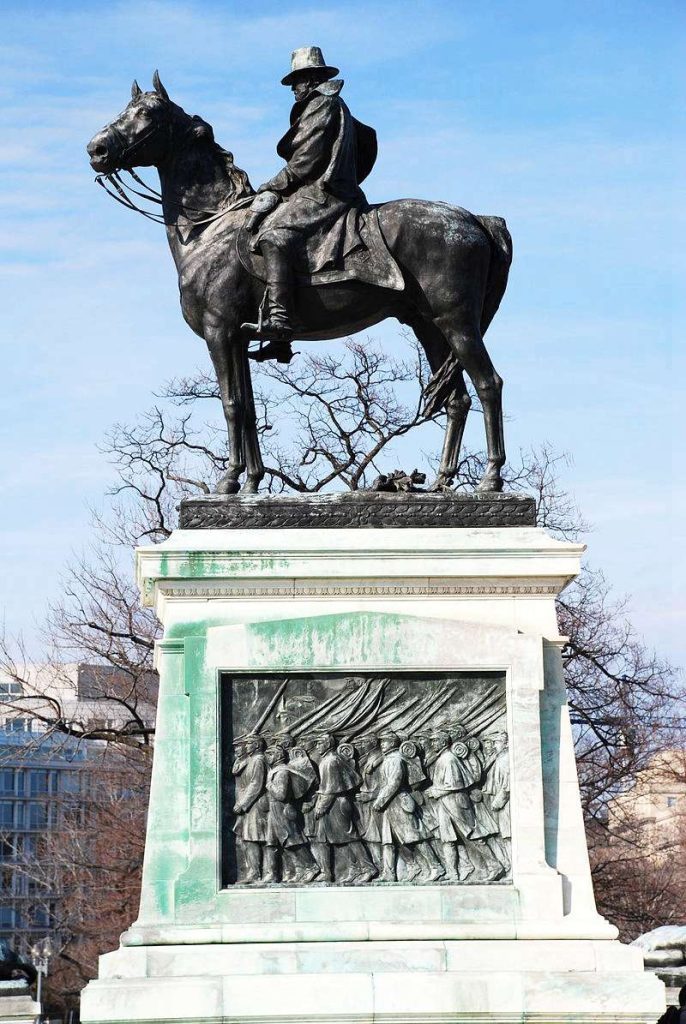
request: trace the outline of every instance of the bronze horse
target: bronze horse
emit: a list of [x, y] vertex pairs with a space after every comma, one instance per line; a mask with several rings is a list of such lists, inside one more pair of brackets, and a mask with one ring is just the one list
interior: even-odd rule
[[[441, 202], [397, 199], [378, 207], [379, 222], [386, 242], [406, 281], [404, 291], [393, 291], [357, 281], [297, 288], [295, 305], [299, 339], [324, 340], [344, 337], [392, 317], [411, 327], [425, 351], [433, 376], [426, 393], [432, 409], [446, 408], [447, 424], [436, 488], [449, 487], [455, 475], [470, 400], [462, 374], [469, 374], [484, 409], [488, 462], [479, 490], [500, 491], [503, 485], [501, 470], [505, 460], [501, 399], [502, 383], [483, 344], [483, 336], [499, 305], [506, 287], [513, 248], [504, 219], [478, 216]], [[155, 72], [154, 91], [144, 93], [134, 81], [131, 100], [119, 116], [93, 137], [87, 148], [92, 168], [102, 176], [144, 165], [158, 168], [162, 217], [178, 275], [183, 316], [193, 330], [206, 340], [218, 382], [228, 431], [229, 466], [217, 485], [217, 493], [237, 493], [243, 472], [248, 469], [244, 492], [256, 492], [265, 472], [259, 446], [246, 335], [240, 325], [257, 319], [265, 285], [248, 273], [238, 258], [236, 242], [254, 194], [246, 174], [234, 164], [232, 155], [216, 144], [210, 125], [172, 102]], [[122, 197], [116, 176], [110, 180]]]

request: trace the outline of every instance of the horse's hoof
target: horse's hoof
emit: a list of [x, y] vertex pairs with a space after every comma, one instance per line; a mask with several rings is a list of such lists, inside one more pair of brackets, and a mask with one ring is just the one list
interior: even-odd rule
[[226, 495], [237, 494], [240, 490], [240, 482], [237, 480], [223, 477], [219, 481], [215, 489], [215, 494]]
[[439, 475], [433, 483], [429, 486], [428, 491], [431, 493], [452, 493], [453, 490], [452, 485], [452, 480], [440, 475]]
[[477, 492], [482, 493], [498, 493], [503, 491], [503, 479], [499, 476], [495, 477], [486, 475], [477, 486]]

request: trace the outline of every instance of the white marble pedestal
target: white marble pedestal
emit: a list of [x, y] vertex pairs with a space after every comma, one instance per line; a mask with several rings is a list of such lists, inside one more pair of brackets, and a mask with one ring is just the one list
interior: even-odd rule
[[[147, 602], [155, 607], [166, 630], [157, 650], [161, 680], [158, 725], [140, 915], [117, 951], [101, 957], [99, 978], [85, 989], [82, 1002], [83, 1024], [210, 1024], [330, 1024], [499, 1022], [653, 1024], [664, 1008], [664, 986], [643, 971], [641, 951], [617, 943], [615, 929], [597, 914], [592, 891], [562, 673], [554, 597], [576, 575], [582, 547], [556, 541], [537, 528], [512, 527], [491, 529], [184, 530], [138, 554], [139, 579]], [[275, 886], [261, 889], [220, 888], [218, 691], [220, 671], [370, 671], [496, 670], [506, 674], [511, 766], [512, 881], [488, 885]]]

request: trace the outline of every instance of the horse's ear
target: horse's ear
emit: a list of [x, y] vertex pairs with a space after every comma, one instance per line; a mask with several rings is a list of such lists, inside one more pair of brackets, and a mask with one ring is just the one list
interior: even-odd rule
[[162, 84], [159, 75], [159, 73], [156, 69], [153, 76], [153, 85], [156, 92], [167, 102], [169, 102], [169, 96], [166, 90]]
[[132, 100], [137, 100], [143, 92], [135, 79], [132, 84], [131, 91], [131, 96]]

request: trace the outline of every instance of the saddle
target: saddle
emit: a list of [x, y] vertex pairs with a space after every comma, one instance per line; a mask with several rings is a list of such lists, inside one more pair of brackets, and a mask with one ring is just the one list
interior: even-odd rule
[[[351, 208], [341, 217], [331, 230], [340, 233], [342, 239], [351, 240], [337, 248], [344, 253], [336, 266], [328, 265], [321, 270], [312, 273], [307, 270], [307, 259], [298, 260], [296, 253], [294, 268], [295, 283], [300, 287], [311, 287], [349, 281], [357, 281], [387, 289], [403, 291], [405, 284], [401, 270], [388, 248], [379, 223], [377, 205], [365, 209]], [[258, 250], [253, 252], [254, 234], [242, 226], [237, 237], [237, 254], [242, 264], [250, 274], [260, 280], [265, 281], [264, 261]]]

